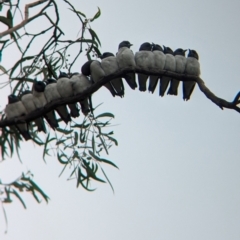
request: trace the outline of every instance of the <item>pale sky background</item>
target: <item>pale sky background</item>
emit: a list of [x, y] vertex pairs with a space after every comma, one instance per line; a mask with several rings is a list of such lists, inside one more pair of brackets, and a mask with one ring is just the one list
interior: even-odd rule
[[[57, 178], [62, 168], [55, 157], [49, 158], [46, 165], [41, 158], [43, 152], [30, 142], [23, 145], [21, 154], [25, 166], [21, 166], [16, 156], [12, 160], [1, 163], [0, 176], [4, 182], [14, 178], [21, 169], [30, 169], [34, 174], [34, 179], [51, 198], [49, 205], [43, 201], [40, 205], [29, 195], [24, 196], [28, 210], [24, 210], [18, 199], [6, 207], [9, 225], [7, 235], [4, 234], [5, 226], [2, 213], [0, 211], [0, 239], [13, 240], [36, 240], [49, 239], [65, 240], [69, 239], [104, 240], [147, 240], [240, 240], [240, 150], [239, 143], [240, 131], [239, 127], [240, 115], [232, 110], [222, 110], [205, 97], [203, 93], [196, 87], [190, 101], [186, 102], [182, 100], [181, 86], [177, 97], [169, 96], [159, 97], [157, 92], [150, 94], [131, 90], [125, 83], [125, 98], [112, 98], [109, 92], [104, 88], [95, 93], [93, 98], [94, 104], [104, 102], [99, 111], [108, 111], [115, 114], [114, 124], [120, 124], [113, 129], [120, 146], [111, 148], [109, 158], [119, 166], [120, 170], [105, 166], [104, 167], [115, 189], [115, 195], [108, 184], [93, 184], [99, 188], [94, 192], [90, 193], [81, 188], [76, 189], [75, 181], [66, 181], [67, 175]], [[125, 39], [134, 44], [133, 51], [137, 51], [141, 43], [148, 41], [171, 47], [174, 51], [178, 47], [195, 49], [199, 53], [202, 77], [208, 87], [218, 96], [231, 102], [240, 88], [240, 36], [239, 32], [240, 20], [239, 12], [240, 2], [235, 0], [198, 0], [139, 1], [135, 0], [129, 1], [96, 0], [78, 1], [71, 1], [77, 9], [87, 14], [90, 19], [100, 6], [102, 13], [101, 17], [91, 25], [98, 35], [102, 43], [101, 51], [117, 52], [118, 44]], [[68, 18], [68, 10], [64, 10], [66, 18], [61, 23], [75, 38], [79, 30], [76, 18]], [[0, 103], [2, 109], [6, 103], [6, 97], [10, 92], [6, 89]], [[74, 71], [80, 71], [82, 60]], [[12, 57], [6, 60], [7, 55], [3, 55], [3, 60], [12, 61]]]

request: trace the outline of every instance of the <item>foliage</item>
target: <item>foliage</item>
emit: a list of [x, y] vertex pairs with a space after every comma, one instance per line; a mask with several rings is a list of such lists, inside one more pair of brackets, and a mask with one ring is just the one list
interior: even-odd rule
[[[18, 60], [11, 62], [12, 66], [8, 67], [0, 65], [1, 76], [9, 79], [5, 82], [1, 82], [2, 88], [6, 87], [10, 87], [13, 94], [20, 96], [23, 91], [30, 89], [35, 79], [42, 80], [49, 78], [58, 78], [58, 72], [63, 69], [70, 74], [73, 68], [77, 66], [77, 61], [85, 48], [87, 59], [101, 54], [100, 49], [101, 43], [95, 31], [91, 28], [90, 24], [101, 16], [101, 12], [99, 7], [94, 17], [89, 18], [82, 12], [77, 9], [67, 0], [58, 1], [50, 0], [39, 1], [29, 4], [24, 17], [20, 8], [21, 0], [11, 1], [0, 2], [0, 8], [1, 14], [0, 19], [1, 25], [5, 25], [8, 29], [0, 34], [1, 41], [0, 56], [0, 62], [4, 62], [7, 57], [5, 54], [8, 48], [15, 46], [18, 52], [14, 54]], [[70, 126], [64, 127], [59, 118], [60, 126], [55, 133], [50, 128], [45, 139], [38, 134], [36, 127], [33, 123], [29, 123], [29, 130], [36, 144], [43, 147], [43, 160], [46, 161], [46, 157], [55, 151], [59, 162], [63, 167], [61, 175], [68, 165], [71, 169], [69, 179], [75, 178], [77, 187], [80, 185], [85, 189], [89, 191], [94, 191], [90, 186], [91, 180], [102, 182], [108, 182], [113, 190], [113, 188], [109, 180], [101, 165], [103, 163], [117, 167], [114, 163], [101, 157], [102, 152], [108, 153], [111, 146], [119, 144], [113, 136], [113, 131], [106, 131], [105, 129], [110, 126], [110, 121], [115, 116], [111, 113], [104, 113], [94, 117], [94, 111], [84, 117], [80, 125], [78, 117], [76, 122], [72, 121]], [[2, 185], [6, 197], [2, 199], [2, 203], [12, 203], [11, 195], [15, 195], [26, 209], [26, 206], [20, 195], [22, 191], [30, 192], [34, 197], [37, 202], [40, 202], [36, 193], [40, 194], [47, 203], [49, 199], [45, 193], [37, 185], [31, 178], [24, 174], [21, 178], [6, 186]], [[19, 155], [19, 151], [22, 138], [15, 127], [3, 127], [0, 139], [2, 160], [8, 157], [12, 157], [15, 152]], [[80, 27], [79, 37], [73, 39], [65, 37], [64, 31], [60, 26], [60, 20], [64, 19], [64, 15], [60, 15], [59, 7], [62, 3], [75, 17], [79, 21], [73, 24]], [[35, 22], [38, 18], [48, 20], [48, 25], [34, 33], [28, 30], [27, 26], [29, 22]], [[41, 5], [41, 9], [36, 15], [29, 17], [29, 8]], [[17, 19], [17, 14], [21, 16], [22, 20], [21, 24], [15, 25], [15, 19]], [[37, 53], [33, 54], [32, 44], [38, 43]], [[99, 167], [102, 172], [105, 180], [98, 176]], [[0, 112], [3, 120], [5, 118], [4, 113]], [[74, 55], [69, 54], [74, 48]]]

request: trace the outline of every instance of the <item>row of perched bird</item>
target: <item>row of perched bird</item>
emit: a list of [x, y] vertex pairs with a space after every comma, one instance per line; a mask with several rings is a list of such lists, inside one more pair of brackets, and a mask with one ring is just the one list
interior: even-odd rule
[[[129, 48], [133, 45], [128, 41], [124, 41], [119, 44], [119, 49], [115, 57], [113, 53], [107, 52], [98, 57], [101, 58], [101, 63], [96, 60], [91, 60], [85, 63], [82, 67], [82, 73], [87, 76], [91, 76], [91, 78], [95, 83], [105, 76], [111, 74], [120, 70], [131, 69], [134, 71], [136, 67], [137, 67], [143, 70], [150, 71], [155, 69], [160, 70], [164, 70], [184, 74], [199, 76], [200, 74], [200, 67], [198, 53], [194, 50], [189, 50], [188, 57], [185, 57], [186, 50], [179, 48], [173, 52], [171, 48], [163, 46], [163, 48], [159, 45], [146, 42], [141, 45], [139, 51], [134, 54]], [[174, 79], [164, 76], [150, 76], [143, 74], [138, 74], [139, 91], [146, 91], [147, 78], [149, 78], [148, 90], [153, 93], [159, 80], [159, 95], [163, 97], [170, 82], [170, 86], [168, 90], [168, 94], [173, 95], [177, 95], [178, 93], [179, 80]], [[104, 85], [106, 86], [113, 96], [119, 96], [123, 97], [124, 93], [124, 86], [121, 78], [117, 78]], [[189, 100], [195, 85], [195, 81], [185, 81], [183, 84], [183, 100]], [[134, 89], [138, 87], [135, 79], [135, 72], [125, 75], [125, 79], [131, 88]]]
[[[150, 71], [154, 69], [171, 71], [177, 73], [200, 76], [200, 66], [198, 60], [198, 53], [194, 50], [189, 50], [188, 57], [185, 57], [185, 50], [179, 48], [173, 52], [169, 47], [162, 48], [160, 45], [147, 43], [143, 43], [140, 47], [139, 51], [134, 55], [130, 48], [133, 45], [128, 41], [124, 41], [119, 44], [118, 52], [116, 56], [108, 51], [97, 57], [101, 58], [101, 62], [95, 60], [91, 60], [85, 63], [81, 69], [82, 73], [67, 74], [61, 71], [58, 79], [49, 79], [42, 81], [35, 81], [32, 87], [32, 91], [27, 90], [21, 93], [19, 97], [12, 94], [8, 98], [8, 103], [5, 109], [6, 118], [9, 119], [25, 115], [43, 107], [54, 100], [69, 97], [80, 94], [94, 83], [111, 74], [126, 70], [132, 70], [132, 72], [124, 75], [125, 80], [132, 89], [137, 88], [137, 85], [134, 72], [137, 67], [143, 70]], [[170, 82], [168, 94], [173, 95], [177, 95], [179, 83], [179, 80], [164, 76], [160, 76], [148, 75], [138, 73], [139, 91], [146, 91], [147, 78], [149, 82], [148, 90], [153, 93], [157, 85], [159, 78], [160, 80], [159, 95], [163, 97]], [[71, 119], [79, 116], [79, 107], [75, 102], [66, 106], [59, 106], [55, 109], [63, 121], [67, 124]], [[59, 126], [53, 109], [42, 117], [37, 118], [34, 121], [39, 131], [47, 132], [44, 122], [43, 117], [47, 120], [51, 128], [55, 130]], [[111, 92], [112, 96], [124, 97], [124, 86], [121, 78], [116, 78], [103, 85]], [[190, 97], [195, 85], [194, 81], [183, 82], [183, 99], [187, 101]], [[17, 123], [16, 127], [25, 140], [31, 139], [28, 129], [28, 123]], [[79, 101], [82, 112], [86, 115], [90, 111], [89, 102], [89, 98]], [[71, 110], [69, 115], [68, 108]]]

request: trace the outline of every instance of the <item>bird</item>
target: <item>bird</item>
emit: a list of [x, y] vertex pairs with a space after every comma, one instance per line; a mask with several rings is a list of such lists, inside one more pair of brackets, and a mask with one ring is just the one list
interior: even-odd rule
[[[172, 49], [168, 47], [163, 46], [164, 48], [164, 53], [166, 56], [164, 70], [170, 71], [174, 72], [175, 70], [175, 58], [174, 58]], [[163, 97], [166, 90], [171, 79], [170, 77], [162, 76], [160, 83], [160, 87], [159, 94], [162, 98]]]
[[[95, 60], [89, 60], [82, 66], [81, 71], [83, 75], [91, 77], [91, 80], [96, 83], [97, 82], [102, 79], [105, 75], [105, 73], [101, 66], [101, 63], [99, 61]], [[112, 85], [109, 82], [104, 85], [108, 90], [109, 90], [113, 97], [115, 97], [116, 94]]]
[[[129, 48], [133, 45], [128, 41], [123, 41], [119, 44], [118, 49], [118, 51], [116, 55], [116, 56], [120, 70], [130, 70], [130, 69], [134, 71], [136, 66], [136, 65], [133, 52]], [[128, 84], [133, 90], [138, 87], [135, 79], [135, 74], [134, 72], [132, 73], [126, 73], [124, 77]]]
[[[150, 42], [146, 42], [142, 44], [141, 45], [138, 52], [135, 53], [135, 58], [136, 66], [141, 69], [146, 70], [151, 70], [154, 66], [154, 56], [151, 50], [152, 50], [152, 44], [148, 43]], [[138, 73], [138, 76], [139, 90], [144, 92], [145, 90], [146, 92], [146, 84], [148, 77], [148, 75], [140, 73]]]
[[[16, 95], [12, 94], [8, 96], [8, 103], [6, 106], [5, 110], [6, 118], [9, 119], [22, 116], [27, 114], [27, 111], [25, 107], [18, 97]], [[19, 123], [15, 125], [18, 130], [22, 136], [23, 136], [26, 141], [32, 138], [31, 137], [31, 136], [28, 129], [28, 125], [25, 121], [25, 123]]]
[[[183, 74], [185, 70], [186, 64], [187, 58], [186, 60], [185, 53], [188, 50], [184, 50], [181, 48], [179, 48], [175, 50], [174, 53], [176, 65], [175, 72]], [[170, 86], [167, 94], [172, 95], [178, 95], [178, 88], [180, 81], [175, 79], [171, 79]]]
[[[187, 58], [185, 70], [185, 74], [197, 76], [200, 76], [200, 66], [198, 53], [194, 50], [189, 49], [188, 57]], [[187, 101], [188, 100], [189, 100], [192, 93], [194, 89], [196, 82], [194, 81], [184, 81], [183, 84], [183, 99]]]
[[[152, 43], [152, 51], [154, 55], [154, 68], [157, 70], [163, 70], [165, 65], [166, 56], [163, 52], [163, 50], [161, 46], [157, 44]], [[148, 88], [149, 92], [155, 93], [154, 92], [158, 82], [159, 76], [150, 75], [149, 86]]]
[[[108, 52], [104, 52], [103, 54], [98, 57], [102, 60], [101, 62], [101, 66], [104, 71], [106, 76], [112, 74], [113, 74], [119, 71], [119, 68], [117, 60], [113, 53]], [[124, 87], [123, 82], [121, 78], [116, 78], [109, 82], [109, 84], [111, 84], [115, 92], [115, 95], [122, 97], [124, 96]]]
[[[44, 91], [45, 96], [48, 103], [49, 103], [54, 100], [62, 98], [57, 89], [57, 81], [54, 79], [50, 79], [50, 78], [46, 80], [46, 84], [47, 84]], [[61, 105], [63, 106], [56, 107], [56, 110], [62, 120], [67, 124], [71, 119], [70, 114], [69, 114], [66, 106], [65, 105]]]
[[[72, 84], [73, 91], [74, 95], [80, 94], [88, 88], [93, 84], [86, 75], [80, 74], [74, 74], [70, 79], [70, 81]], [[86, 98], [79, 101], [79, 102], [81, 106], [81, 110], [85, 116], [86, 115], [91, 111], [92, 111], [91, 100], [91, 94], [90, 96]], [[90, 102], [90, 107], [89, 105]]]
[[[57, 81], [57, 89], [61, 97], [64, 98], [69, 97], [74, 95], [73, 92], [72, 84], [69, 77], [68, 76], [65, 72], [60, 72], [60, 74]], [[66, 105], [70, 108], [70, 112], [71, 116], [75, 118], [80, 116], [79, 112], [79, 108], [78, 108], [76, 103], [71, 103]]]
[[[33, 97], [33, 101], [36, 106], [37, 109], [43, 108], [47, 103], [47, 101], [44, 92], [46, 86], [44, 82], [42, 81], [34, 81], [34, 83], [32, 89]], [[56, 118], [55, 111], [53, 110], [44, 115], [45, 120], [46, 119], [50, 126], [53, 130], [59, 126]]]
[[[22, 91], [21, 98], [21, 102], [22, 102], [26, 109], [27, 113], [30, 113], [37, 109], [36, 105], [34, 103], [33, 99], [34, 97], [31, 91], [27, 90], [23, 92]], [[46, 133], [46, 129], [43, 118], [41, 117], [38, 118], [34, 120], [34, 121], [37, 127], [39, 132], [44, 131], [42, 132]]]

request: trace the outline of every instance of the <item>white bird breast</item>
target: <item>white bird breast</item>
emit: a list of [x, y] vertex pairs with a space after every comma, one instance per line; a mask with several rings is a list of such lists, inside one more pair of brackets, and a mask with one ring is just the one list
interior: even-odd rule
[[116, 57], [112, 56], [105, 58], [101, 61], [101, 66], [103, 70], [104, 71], [106, 76], [112, 74], [116, 73], [120, 70], [119, 69], [118, 63]]
[[166, 59], [165, 63], [164, 70], [175, 71], [176, 65], [175, 61], [175, 57], [174, 56], [170, 54], [166, 54]]
[[200, 66], [199, 62], [196, 58], [190, 57], [187, 58], [186, 68], [185, 70], [186, 74], [198, 76], [200, 75]]
[[94, 82], [97, 82], [102, 79], [105, 75], [105, 74], [101, 66], [101, 63], [100, 62], [95, 60], [95, 61], [92, 62], [90, 66], [91, 76]]
[[33, 101], [36, 106], [36, 108], [40, 108], [44, 107], [47, 103], [46, 96], [45, 98], [44, 92], [38, 92], [34, 90], [33, 91]]
[[70, 81], [72, 84], [73, 91], [74, 95], [81, 93], [92, 85], [92, 84], [86, 76], [82, 74], [77, 74], [79, 75], [73, 75], [71, 79], [70, 80]]
[[166, 60], [166, 56], [163, 52], [159, 51], [153, 51], [154, 59], [154, 67], [158, 70], [163, 70], [165, 65]]
[[7, 118], [10, 119], [15, 117], [19, 117], [19, 116], [27, 114], [27, 110], [26, 109], [21, 101], [18, 101], [18, 102], [6, 105], [5, 111], [6, 115]]
[[57, 89], [61, 97], [68, 97], [73, 96], [73, 93], [72, 84], [69, 78], [61, 78], [57, 80]]
[[47, 102], [50, 102], [57, 99], [60, 99], [61, 97], [57, 89], [57, 83], [50, 83], [52, 84], [48, 84], [45, 88], [44, 92]]
[[122, 70], [126, 69], [130, 69], [135, 70], [136, 64], [134, 59], [134, 55], [132, 51], [129, 48], [125, 47], [121, 47], [118, 52], [116, 57], [118, 62], [119, 68]]
[[176, 63], [176, 67], [175, 72], [180, 73], [184, 73], [186, 67], [187, 59], [186, 57], [180, 55], [176, 55], [175, 58]]
[[21, 97], [21, 100], [27, 111], [29, 113], [35, 110], [36, 108], [36, 107], [33, 100], [33, 96], [30, 92], [29, 94], [26, 94]]
[[137, 66], [144, 70], [150, 70], [154, 68], [154, 54], [150, 51], [140, 51], [135, 53], [135, 61]]

